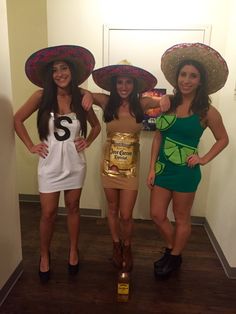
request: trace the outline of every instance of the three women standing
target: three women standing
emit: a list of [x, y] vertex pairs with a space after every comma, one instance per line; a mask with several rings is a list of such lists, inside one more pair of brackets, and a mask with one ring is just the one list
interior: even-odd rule
[[[162, 258], [154, 263], [154, 270], [157, 277], [167, 276], [181, 265], [182, 253], [191, 232], [190, 212], [201, 176], [199, 166], [208, 163], [224, 149], [228, 143], [228, 137], [219, 112], [211, 105], [210, 94], [220, 89], [227, 79], [228, 71], [225, 61], [215, 50], [205, 45], [197, 43], [176, 45], [167, 50], [162, 57], [161, 66], [166, 78], [175, 88], [169, 111], [157, 120], [158, 129], [153, 140], [148, 185], [151, 190], [151, 216], [166, 242], [166, 248]], [[70, 245], [68, 261], [68, 271], [72, 274], [77, 273], [79, 268], [78, 242], [79, 228], [79, 202], [85, 175], [86, 165], [83, 150], [88, 147], [100, 132], [100, 125], [92, 109], [87, 112], [83, 109], [91, 106], [90, 94], [78, 87], [92, 72], [94, 65], [94, 58], [87, 49], [77, 46], [59, 46], [42, 49], [31, 56], [26, 63], [26, 74], [33, 83], [43, 88], [33, 94], [15, 115], [15, 130], [30, 152], [40, 155], [38, 177], [42, 213], [40, 223], [40, 255], [39, 276], [44, 282], [50, 278], [50, 244], [53, 232], [53, 227], [59, 200], [59, 193], [63, 189], [68, 210], [68, 226], [70, 238]], [[95, 83], [111, 94], [93, 93], [94, 103], [103, 109], [107, 135], [101, 167], [101, 178], [108, 205], [108, 221], [113, 243], [112, 261], [116, 267], [131, 271], [133, 266], [131, 245], [133, 224], [132, 215], [138, 191], [139, 179], [139, 139], [143, 124], [144, 112], [150, 108], [160, 106], [160, 101], [146, 97], [141, 97], [142, 93], [153, 88], [157, 82], [156, 78], [147, 70], [125, 63], [112, 65], [95, 70], [92, 74]], [[38, 111], [37, 124], [41, 143], [34, 145], [24, 125], [24, 121], [35, 111]], [[215, 137], [215, 143], [205, 155], [200, 158], [197, 148], [201, 135], [208, 126]], [[175, 219], [175, 228], [167, 218], [167, 210], [171, 200]], [[87, 120], [92, 127], [87, 139]], [[161, 111], [166, 111], [168, 107], [166, 102]]]

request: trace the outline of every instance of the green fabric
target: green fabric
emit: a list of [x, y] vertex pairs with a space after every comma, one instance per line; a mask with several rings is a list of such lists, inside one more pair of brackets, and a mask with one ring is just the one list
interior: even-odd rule
[[186, 165], [186, 163], [187, 157], [197, 152], [197, 149], [193, 147], [189, 146], [166, 137], [166, 139], [164, 143], [164, 153], [167, 159], [177, 165]]
[[165, 164], [162, 163], [158, 160], [155, 164], [155, 174], [158, 175], [156, 174], [161, 174], [163, 171], [165, 167]]
[[172, 126], [172, 125], [176, 120], [176, 115], [162, 115], [156, 119], [156, 128], [162, 131], [166, 130], [167, 129]]
[[[168, 189], [180, 192], [194, 192], [196, 190], [201, 178], [200, 166], [198, 165], [192, 168], [187, 166], [186, 161], [189, 155], [196, 153], [200, 138], [204, 130], [200, 123], [199, 115], [193, 115], [183, 118], [179, 118], [174, 115], [167, 115], [167, 120], [164, 115], [158, 118], [156, 124], [160, 126], [160, 131], [162, 135], [162, 140], [158, 159], [156, 165], [156, 175], [154, 184]], [[168, 121], [171, 123], [163, 123], [158, 122], [158, 119], [164, 121]]]

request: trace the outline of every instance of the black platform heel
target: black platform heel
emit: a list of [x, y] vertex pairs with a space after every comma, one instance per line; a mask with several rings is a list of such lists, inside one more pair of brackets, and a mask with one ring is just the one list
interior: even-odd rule
[[170, 274], [179, 269], [182, 263], [182, 256], [180, 255], [172, 255], [170, 254], [167, 259], [164, 265], [162, 265], [162, 267], [155, 268], [155, 270], [154, 270], [156, 278], [165, 278], [169, 277]]
[[165, 247], [164, 249], [163, 256], [162, 254], [161, 258], [154, 262], [154, 269], [158, 268], [163, 267], [163, 266], [167, 260], [169, 256], [171, 253], [172, 249]]

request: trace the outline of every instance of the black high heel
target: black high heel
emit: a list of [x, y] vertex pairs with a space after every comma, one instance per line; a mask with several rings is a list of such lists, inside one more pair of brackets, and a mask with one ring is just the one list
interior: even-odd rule
[[[75, 276], [79, 271], [80, 266], [79, 259], [79, 250], [77, 250], [78, 258], [78, 260], [77, 264], [74, 265], [70, 264], [69, 260], [68, 262], [68, 271], [69, 275]], [[69, 255], [70, 257], [70, 253], [69, 251]]]
[[39, 264], [39, 268], [38, 273], [41, 283], [47, 283], [50, 279], [51, 272], [50, 271], [50, 252], [49, 255], [49, 270], [45, 272], [41, 271], [40, 269], [41, 259], [41, 255], [40, 257]]

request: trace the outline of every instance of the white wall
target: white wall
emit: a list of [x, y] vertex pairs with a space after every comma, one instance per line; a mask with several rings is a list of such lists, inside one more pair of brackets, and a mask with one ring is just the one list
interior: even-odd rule
[[13, 127], [12, 95], [11, 84], [11, 79], [9, 55], [8, 32], [7, 23], [6, 0], [0, 0], [0, 70], [0, 105], [1, 109], [0, 120], [0, 140], [1, 144], [0, 165], [0, 174], [1, 178], [0, 183], [0, 198], [1, 202], [0, 211], [0, 250], [1, 254], [0, 261], [0, 289], [1, 289], [18, 266], [22, 259], [19, 210], [18, 205], [18, 199], [16, 190], [15, 147]]
[[236, 52], [235, 30], [236, 28], [236, 2], [232, 0], [230, 4], [229, 28], [225, 36], [227, 40], [226, 45], [226, 58], [228, 62], [229, 70], [229, 78], [226, 85], [221, 94], [219, 109], [224, 117], [225, 124], [229, 134], [230, 143], [225, 152], [212, 162], [211, 175], [209, 179], [209, 187], [207, 203], [206, 217], [230, 265], [236, 267], [236, 247], [235, 243], [236, 233], [236, 195], [235, 190], [236, 168], [235, 155], [236, 157], [236, 58], [235, 60]]
[[[8, 25], [10, 53], [13, 99], [14, 112], [30, 97], [30, 95], [38, 88], [27, 79], [24, 69], [26, 59], [35, 51], [43, 47], [47, 47], [47, 28], [46, 5], [46, 0], [39, 0], [35, 1], [23, 0], [19, 1], [9, 0], [7, 2]], [[18, 193], [23, 194], [38, 194], [37, 172], [38, 156], [35, 154], [31, 154], [21, 140], [16, 136], [17, 184]], [[39, 142], [36, 121], [36, 112], [26, 121], [27, 130], [35, 143]]]
[[[236, 10], [234, 0], [201, 0], [197, 1], [183, 0], [176, 1], [168, 0], [164, 1], [146, 0], [144, 5], [136, 0], [121, 0], [117, 2], [109, 0], [51, 0], [47, 2], [48, 16], [48, 37], [49, 45], [67, 43], [79, 44], [88, 48], [94, 53], [96, 61], [96, 68], [103, 66], [103, 24], [112, 24], [142, 27], [177, 27], [183, 25], [200, 25], [204, 24], [212, 26], [210, 44], [224, 56], [230, 67], [230, 75], [225, 89], [213, 95], [213, 103], [221, 112], [230, 136], [230, 146], [210, 164], [203, 167], [203, 178], [196, 197], [192, 213], [196, 216], [206, 216], [212, 230], [222, 247], [223, 251], [231, 266], [236, 266], [236, 258], [233, 243], [236, 233], [235, 193], [233, 192], [236, 167], [233, 159], [235, 155], [235, 117], [233, 113], [235, 109], [235, 98], [233, 98], [233, 90], [235, 86], [235, 53], [235, 46], [233, 30], [235, 30]], [[139, 198], [142, 198], [142, 208], [135, 209], [135, 215], [145, 218], [149, 217], [149, 197], [145, 187], [141, 185]], [[149, 160], [147, 149], [150, 145], [151, 139], [150, 135], [143, 135], [141, 139], [141, 146], [146, 145], [141, 157], [144, 170]], [[206, 131], [200, 147], [201, 152], [206, 151], [213, 140], [210, 132]], [[90, 78], [86, 87], [94, 91], [100, 91]], [[146, 178], [144, 174], [141, 179], [143, 185]], [[64, 21], [62, 24], [57, 21]]]

